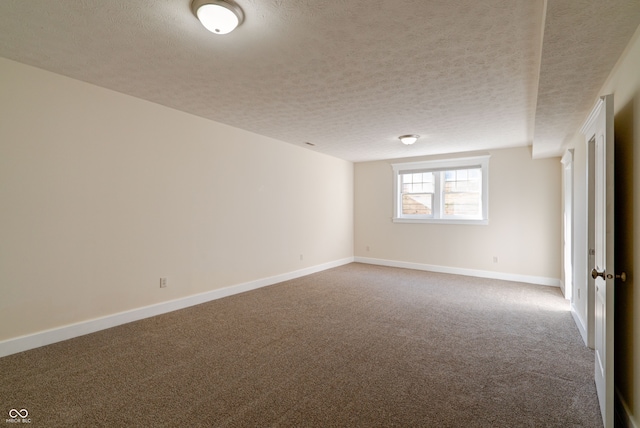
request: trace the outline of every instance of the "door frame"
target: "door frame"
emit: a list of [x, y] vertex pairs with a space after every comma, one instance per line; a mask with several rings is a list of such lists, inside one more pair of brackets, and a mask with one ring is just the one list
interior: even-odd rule
[[[605, 428], [614, 426], [614, 401], [615, 397], [614, 374], [614, 305], [615, 275], [614, 244], [614, 143], [613, 120], [613, 95], [607, 95], [599, 98], [581, 130], [587, 146], [587, 269], [596, 273], [597, 259], [600, 260], [601, 278], [599, 284], [600, 290], [599, 295], [603, 296], [604, 305], [598, 306], [600, 317], [597, 317], [596, 308], [597, 303], [596, 288], [598, 281], [595, 276], [588, 275], [587, 327], [588, 345], [596, 349], [594, 373], [602, 417]], [[601, 227], [602, 235], [596, 235], [596, 210], [601, 212], [605, 220]], [[602, 182], [596, 182], [596, 170], [598, 161], [605, 172]], [[597, 141], [604, 141], [605, 149], [598, 158]], [[596, 193], [599, 189], [603, 192], [598, 195], [607, 195], [598, 207]], [[602, 333], [598, 336], [596, 324], [601, 319], [603, 323]], [[599, 252], [596, 240], [600, 236], [603, 253]], [[598, 365], [598, 356], [600, 356], [603, 366]]]
[[563, 278], [565, 299], [572, 301], [575, 294], [574, 257], [575, 257], [574, 250], [574, 203], [573, 198], [574, 186], [573, 149], [568, 149], [561, 160], [563, 167], [563, 262]]

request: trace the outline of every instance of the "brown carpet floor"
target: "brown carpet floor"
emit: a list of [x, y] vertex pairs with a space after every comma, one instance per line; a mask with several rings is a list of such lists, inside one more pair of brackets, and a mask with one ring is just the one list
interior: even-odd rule
[[4, 424], [10, 409], [28, 409], [31, 426], [258, 427], [602, 427], [593, 377], [593, 352], [584, 346], [567, 306], [558, 288], [375, 266], [352, 264], [14, 355], [0, 358], [0, 424]]

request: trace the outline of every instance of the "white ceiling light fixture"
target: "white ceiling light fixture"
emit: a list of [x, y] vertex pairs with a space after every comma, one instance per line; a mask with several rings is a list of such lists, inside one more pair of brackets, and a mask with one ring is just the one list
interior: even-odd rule
[[215, 34], [228, 34], [244, 21], [244, 15], [242, 9], [234, 3], [220, 0], [194, 0], [191, 5], [192, 12], [200, 21], [205, 28]]
[[411, 145], [415, 143], [418, 139], [421, 136], [414, 134], [409, 134], [407, 135], [403, 135], [399, 137], [398, 137], [401, 142], [406, 145]]

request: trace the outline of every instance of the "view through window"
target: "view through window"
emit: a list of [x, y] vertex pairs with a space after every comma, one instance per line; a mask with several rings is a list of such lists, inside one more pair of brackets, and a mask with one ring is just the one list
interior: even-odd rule
[[397, 164], [393, 164], [395, 185], [395, 206], [394, 221], [432, 222], [466, 221], [487, 223], [488, 217], [487, 201], [488, 185], [488, 156], [479, 157]]

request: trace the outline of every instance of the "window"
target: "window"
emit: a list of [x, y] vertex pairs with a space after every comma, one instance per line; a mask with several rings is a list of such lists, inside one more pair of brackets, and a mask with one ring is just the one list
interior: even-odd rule
[[393, 164], [394, 178], [394, 222], [468, 223], [473, 224], [488, 224], [488, 167], [489, 155], [475, 157]]

